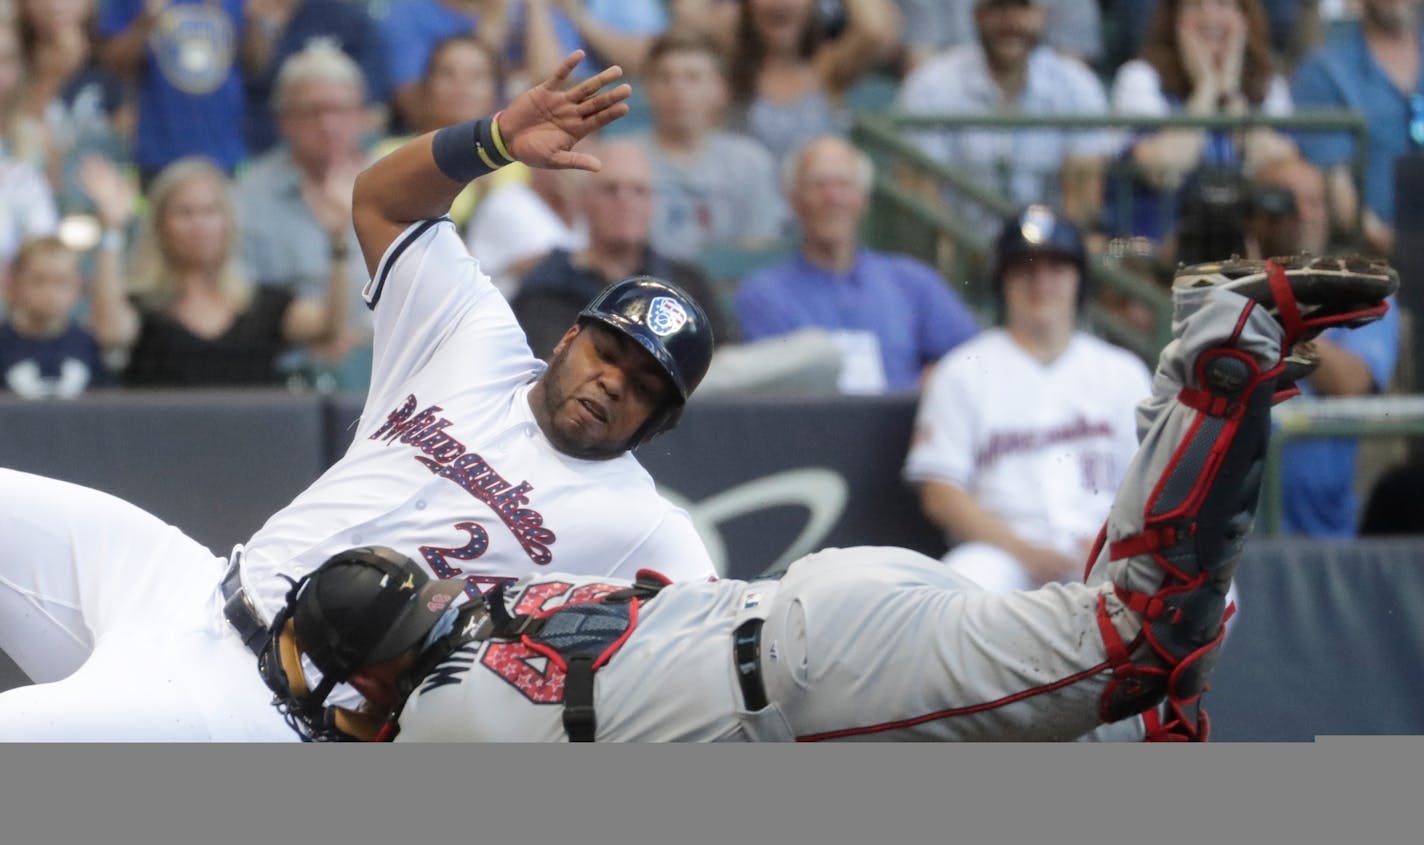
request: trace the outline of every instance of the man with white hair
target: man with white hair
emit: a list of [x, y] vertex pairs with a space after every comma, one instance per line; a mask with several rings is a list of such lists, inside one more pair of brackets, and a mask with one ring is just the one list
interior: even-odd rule
[[839, 389], [846, 393], [910, 392], [917, 389], [923, 369], [978, 331], [977, 320], [935, 269], [912, 257], [874, 251], [859, 244], [859, 226], [866, 211], [874, 170], [869, 157], [844, 140], [830, 135], [811, 140], [787, 162], [783, 175], [784, 187], [802, 234], [798, 254], [754, 271], [743, 280], [734, 302], [745, 340], [757, 340], [811, 327], [830, 329], [843, 355]]
[[[286, 59], [277, 77], [272, 101], [282, 142], [253, 163], [239, 179], [236, 192], [243, 258], [257, 284], [286, 286], [303, 296], [323, 290], [329, 274], [339, 265], [348, 273], [353, 298], [368, 281], [351, 222], [351, 196], [356, 175], [370, 162], [363, 146], [365, 82], [359, 65], [331, 41], [318, 40]], [[310, 351], [316, 361], [335, 365], [369, 340], [369, 313], [358, 299], [352, 299], [347, 330], [333, 342]], [[302, 362], [292, 359], [287, 366], [299, 366]], [[336, 386], [358, 388], [364, 385], [342, 384]]]

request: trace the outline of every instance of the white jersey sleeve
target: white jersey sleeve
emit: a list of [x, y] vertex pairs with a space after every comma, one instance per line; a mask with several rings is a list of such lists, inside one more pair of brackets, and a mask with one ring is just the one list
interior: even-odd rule
[[[369, 397], [386, 405], [388, 395], [429, 363], [458, 334], [461, 340], [460, 380], [465, 384], [486, 381], [490, 370], [507, 368], [517, 357], [523, 366], [533, 360], [523, 334], [502, 296], [467, 249], [449, 217], [412, 223], [389, 247], [361, 295], [373, 313], [373, 361]], [[464, 326], [475, 316], [482, 322], [478, 327]]]
[[908, 482], [939, 481], [967, 488], [974, 475], [974, 444], [976, 440], [977, 419], [971, 410], [974, 406], [963, 373], [962, 357], [952, 352], [934, 368], [925, 387], [917, 413], [912, 444], [906, 459], [903, 475]]
[[609, 575], [634, 580], [639, 569], [651, 569], [676, 582], [706, 580], [717, 577], [718, 573], [708, 552], [688, 513], [680, 508], [669, 505], [662, 518], [648, 535]]

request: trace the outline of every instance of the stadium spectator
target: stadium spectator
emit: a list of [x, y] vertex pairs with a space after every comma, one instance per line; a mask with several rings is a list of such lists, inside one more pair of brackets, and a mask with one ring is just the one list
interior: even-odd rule
[[1151, 375], [1138, 357], [1075, 328], [1089, 285], [1083, 239], [1074, 224], [1045, 206], [1032, 206], [1005, 220], [997, 240], [991, 277], [1002, 323], [949, 353], [934, 369], [924, 388], [903, 473], [907, 481], [917, 486], [923, 513], [951, 541], [946, 563], [990, 591], [1029, 589], [1049, 582], [1080, 580], [1089, 552], [1137, 446], [1135, 407], [1150, 394]]
[[[1293, 68], [1304, 53], [1314, 48], [1320, 39], [1322, 24], [1326, 17], [1339, 17], [1349, 7], [1356, 5], [1356, 0], [1270, 0], [1260, 0], [1269, 25], [1270, 44], [1283, 68]], [[1112, 71], [1139, 54], [1161, 0], [1102, 0], [1105, 18], [1112, 21], [1112, 38], [1104, 47], [1103, 69]]]
[[[490, 276], [493, 284], [510, 300], [514, 298], [525, 275], [555, 248], [575, 253], [588, 246], [587, 222], [579, 209], [578, 190], [581, 174], [538, 168], [529, 170], [516, 163], [489, 176], [490, 186], [475, 208], [466, 231], [466, 243], [472, 254], [479, 256], [481, 270]], [[507, 173], [528, 178], [507, 178], [502, 175]]]
[[[493, 113], [498, 109], [501, 99], [503, 64], [498, 51], [487, 42], [471, 34], [458, 34], [441, 39], [433, 48], [421, 77], [416, 98], [420, 104], [417, 116], [419, 122], [408, 126], [410, 132], [385, 138], [375, 145], [374, 156], [382, 157], [420, 134]], [[519, 163], [502, 169], [486, 179], [477, 180], [466, 187], [452, 205], [449, 216], [460, 227], [467, 226], [476, 207], [484, 195], [502, 185], [530, 180], [530, 169]]]
[[[930, 59], [906, 78], [899, 96], [900, 110], [931, 115], [1105, 115], [1109, 109], [1103, 85], [1086, 65], [1040, 43], [1050, 12], [1043, 0], [976, 0], [973, 6], [977, 40], [951, 48]], [[1047, 203], [1064, 208], [1072, 219], [1084, 222], [1095, 220], [1101, 203], [1103, 162], [1117, 143], [1113, 133], [1042, 129], [1013, 131], [945, 130], [917, 132], [912, 136], [922, 151], [946, 165], [960, 168], [1015, 204]], [[966, 216], [986, 238], [992, 237], [1001, 222], [996, 217], [966, 211]], [[944, 198], [948, 209], [964, 208], [966, 201], [951, 195]]]
[[402, 129], [429, 122], [421, 114], [421, 75], [436, 44], [450, 35], [472, 34], [496, 48], [507, 72], [506, 83], [519, 89], [547, 76], [570, 51], [584, 46], [573, 24], [559, 11], [551, 8], [552, 0], [523, 0], [518, 4], [500, 0], [396, 0], [379, 22], [390, 63], [390, 73], [394, 109]]
[[822, 134], [844, 134], [850, 123], [845, 97], [853, 85], [889, 55], [898, 40], [899, 15], [891, 0], [844, 0], [845, 21], [840, 33], [828, 40], [820, 4], [812, 0], [741, 0], [735, 51], [731, 69], [733, 112], [729, 125], [759, 140], [769, 149], [778, 165], [803, 143]]
[[653, 198], [651, 166], [640, 145], [617, 138], [598, 147], [594, 153], [603, 162], [600, 170], [576, 180], [577, 204], [588, 231], [588, 245], [581, 250], [554, 249], [525, 276], [511, 304], [536, 356], [547, 357], [593, 295], [612, 283], [631, 276], [652, 275], [679, 286], [701, 304], [708, 315], [715, 340], [721, 345], [735, 339], [735, 334], [708, 279], [694, 266], [664, 257], [649, 245]]
[[[976, 43], [980, 37], [975, 21], [976, 0], [896, 0], [902, 14], [902, 40], [905, 50], [904, 65], [906, 72], [911, 71], [933, 55], [954, 47]], [[1062, 54], [1073, 57], [1091, 65], [1097, 63], [1103, 52], [1103, 25], [1099, 0], [1038, 0], [1046, 8], [1047, 21], [1044, 27], [1044, 43]]]
[[167, 164], [187, 156], [206, 156], [230, 176], [247, 155], [243, 135], [246, 113], [240, 64], [237, 59], [243, 27], [243, 0], [102, 0], [99, 19], [99, 58], [107, 68], [137, 89], [138, 113], [133, 154], [144, 186]]
[[[1115, 114], [1155, 118], [1173, 115], [1288, 115], [1292, 110], [1290, 90], [1284, 77], [1274, 71], [1265, 14], [1258, 0], [1167, 0], [1159, 6], [1140, 57], [1121, 66], [1114, 77], [1110, 98]], [[1109, 201], [1106, 213], [1112, 234], [1143, 236], [1162, 243], [1175, 228], [1176, 193], [1188, 177], [1203, 166], [1231, 166], [1249, 170], [1273, 159], [1295, 153], [1293, 142], [1282, 134], [1264, 126], [1241, 131], [1178, 129], [1138, 133], [1124, 154], [1136, 175], [1128, 209]]]
[[92, 387], [102, 386], [110, 381], [95, 338], [73, 318], [84, 289], [77, 255], [55, 237], [41, 237], [24, 241], [11, 265], [7, 288], [8, 310], [6, 319], [0, 323], [0, 389], [28, 399], [73, 397]]
[[42, 122], [31, 113], [27, 99], [34, 82], [26, 58], [17, 24], [12, 21], [0, 21], [0, 145], [0, 153], [9, 159], [27, 162], [43, 170], [47, 161], [50, 142]]
[[[365, 90], [361, 67], [331, 41], [317, 41], [287, 58], [276, 81], [273, 102], [281, 143], [246, 167], [233, 192], [240, 232], [239, 252], [252, 281], [260, 286], [281, 288], [303, 298], [320, 299], [332, 272], [345, 272], [348, 282], [347, 324], [335, 340], [282, 358], [282, 368], [291, 372], [314, 366], [335, 373], [354, 350], [363, 350], [370, 340], [370, 318], [359, 293], [368, 278], [345, 203], [331, 203], [330, 196], [350, 196], [356, 176], [370, 161], [362, 146]], [[338, 385], [357, 389], [365, 384]]]
[[[1359, 438], [1301, 438], [1287, 442], [1280, 453], [1282, 532], [1340, 539], [1355, 536], [1360, 517], [1360, 505], [1356, 490]], [[1283, 161], [1254, 175], [1255, 203], [1247, 217], [1248, 241], [1261, 257], [1290, 255], [1305, 251], [1320, 253], [1325, 240], [1324, 179], [1319, 170], [1298, 159]], [[1304, 395], [1345, 397], [1381, 394], [1388, 386], [1398, 360], [1400, 344], [1400, 321], [1396, 299], [1390, 297], [1391, 308], [1384, 318], [1355, 330], [1328, 329], [1312, 342], [1320, 363], [1313, 373], [1297, 383]]]
[[[85, 160], [80, 174], [112, 243], [100, 251], [91, 306], [94, 334], [102, 345], [127, 352], [123, 381], [133, 386], [174, 387], [265, 385], [279, 382], [278, 355], [291, 344], [327, 342], [337, 336], [345, 322], [347, 276], [341, 262], [334, 262], [322, 299], [298, 298], [284, 288], [252, 285], [240, 271], [236, 257], [239, 235], [227, 178], [217, 166], [202, 158], [179, 159], [154, 178], [126, 286], [121, 269], [123, 235], [135, 210], [135, 189], [109, 162], [97, 157]], [[332, 210], [321, 219], [346, 223], [350, 218], [350, 192], [324, 197]]]
[[837, 136], [824, 136], [809, 142], [786, 164], [784, 187], [802, 232], [799, 254], [747, 274], [735, 296], [735, 307], [744, 337], [751, 342], [814, 326], [833, 331], [843, 358], [839, 388], [846, 393], [910, 392], [918, 389], [923, 370], [978, 331], [976, 319], [934, 269], [911, 257], [874, 251], [859, 244], [858, 229], [866, 211], [874, 169], [868, 156]]
[[[1389, 256], [1394, 248], [1394, 164], [1399, 157], [1424, 151], [1424, 35], [1420, 25], [1419, 0], [1362, 0], [1359, 20], [1338, 26], [1322, 47], [1299, 66], [1292, 80], [1293, 97], [1302, 108], [1356, 110], [1365, 120], [1368, 151], [1363, 200], [1364, 235], [1369, 246], [1379, 254]], [[1354, 219], [1360, 200], [1350, 173], [1354, 142], [1346, 133], [1300, 133], [1299, 142], [1302, 152], [1312, 163], [1326, 171], [1332, 210], [1345, 220]]]
[[23, 96], [26, 77], [19, 38], [13, 24], [0, 22], [0, 267], [6, 266], [24, 239], [54, 233], [58, 220], [53, 194], [43, 173], [44, 149], [40, 127], [23, 109]]
[[589, 49], [593, 67], [600, 68], [617, 64], [631, 77], [641, 76], [649, 48], [653, 40], [668, 28], [669, 22], [665, 4], [656, 0], [554, 0]]
[[92, 42], [97, 6], [96, 0], [22, 0], [17, 5], [17, 23], [29, 72], [24, 106], [29, 115], [42, 122], [48, 149], [44, 168], [61, 208], [68, 209], [83, 201], [76, 175], [79, 159], [94, 152], [120, 160], [128, 158], [127, 139], [133, 131], [133, 108], [125, 100], [120, 80], [100, 65]]
[[644, 147], [653, 166], [655, 199], [651, 241], [656, 250], [671, 257], [694, 261], [704, 250], [721, 247], [760, 248], [782, 235], [788, 216], [777, 186], [775, 165], [767, 149], [751, 138], [721, 129], [729, 97], [724, 61], [711, 38], [692, 30], [672, 31], [656, 40], [649, 51], [644, 85], [652, 114], [652, 130], [630, 136]]
[[[1289, 193], [1293, 207], [1294, 226], [1297, 230], [1294, 235], [1298, 251], [1325, 256], [1332, 248], [1334, 231], [1327, 206], [1325, 177], [1321, 170], [1299, 155], [1279, 159], [1256, 169], [1251, 180], [1258, 190], [1282, 190]], [[1284, 255], [1289, 253], [1263, 250], [1260, 256]]]
[[248, 0], [244, 10], [246, 18], [241, 46], [246, 102], [245, 138], [249, 155], [258, 157], [280, 141], [272, 107], [272, 99], [279, 73], [288, 58], [307, 47], [315, 39], [327, 39], [342, 50], [360, 66], [365, 83], [368, 118], [371, 128], [383, 126], [387, 117], [385, 104], [390, 95], [388, 64], [376, 24], [364, 7], [346, 0]]

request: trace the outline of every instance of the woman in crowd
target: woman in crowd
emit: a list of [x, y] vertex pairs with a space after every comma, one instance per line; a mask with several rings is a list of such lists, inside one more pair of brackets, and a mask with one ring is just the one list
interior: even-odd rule
[[[105, 160], [92, 158], [85, 161], [80, 175], [96, 206], [105, 231], [97, 263], [92, 308], [93, 332], [102, 345], [128, 351], [123, 382], [135, 386], [221, 386], [274, 384], [281, 380], [276, 357], [290, 345], [323, 342], [334, 338], [344, 324], [347, 295], [344, 262], [334, 261], [323, 298], [298, 298], [285, 288], [251, 285], [235, 262], [237, 234], [228, 178], [215, 166], [203, 158], [181, 159], [161, 170], [148, 191], [149, 212], [141, 224], [126, 287], [121, 279], [123, 236], [133, 213], [135, 196], [133, 185]], [[350, 215], [350, 197], [328, 196], [314, 210], [337, 244]]]
[[99, 64], [92, 41], [98, 0], [16, 0], [17, 24], [30, 78], [25, 94], [24, 109], [32, 118], [42, 122], [49, 152], [44, 161], [47, 176], [65, 208], [83, 197], [77, 182], [78, 162], [85, 154], [97, 152], [116, 159], [124, 156], [125, 138], [132, 134], [135, 116], [131, 104], [125, 103], [121, 81]]
[[805, 141], [822, 134], [843, 134], [850, 124], [845, 99], [852, 86], [898, 45], [899, 14], [890, 0], [843, 0], [844, 22], [835, 38], [828, 39], [818, 0], [741, 0], [732, 76], [733, 98], [737, 113], [731, 125], [763, 142], [779, 163]]
[[0, 20], [0, 268], [4, 268], [26, 238], [53, 234], [58, 222], [53, 193], [43, 173], [46, 145], [42, 125], [25, 110], [24, 103], [29, 84], [18, 31], [13, 23]]
[[[414, 109], [410, 135], [387, 138], [378, 144], [375, 151], [377, 157], [383, 156], [417, 135], [494, 113], [499, 106], [504, 78], [501, 58], [489, 42], [470, 33], [446, 37], [433, 48], [418, 87], [418, 107]], [[487, 180], [479, 180], [470, 184], [453, 203], [449, 216], [461, 228], [467, 224], [484, 191], [507, 180], [527, 181], [528, 169], [516, 166], [514, 175], [505, 175], [508, 167]]]
[[[1288, 82], [1273, 69], [1268, 21], [1259, 0], [1161, 0], [1139, 58], [1122, 65], [1115, 76], [1110, 97], [1113, 111], [1122, 115], [1152, 117], [1176, 115], [1283, 116], [1292, 111]], [[1242, 131], [1171, 129], [1135, 136], [1124, 154], [1139, 176], [1133, 188], [1131, 212], [1117, 205], [1110, 185], [1108, 203], [1109, 228], [1114, 234], [1143, 236], [1160, 241], [1173, 231], [1176, 193], [1186, 179], [1204, 167], [1251, 168], [1295, 151], [1292, 141], [1270, 128], [1258, 127]]]

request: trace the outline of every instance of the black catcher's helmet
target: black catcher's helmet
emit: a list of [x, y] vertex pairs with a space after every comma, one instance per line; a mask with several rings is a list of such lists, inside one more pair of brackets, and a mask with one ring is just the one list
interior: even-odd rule
[[655, 358], [674, 386], [673, 401], [652, 415], [635, 436], [630, 446], [635, 446], [676, 425], [684, 405], [705, 375], [712, 359], [714, 344], [710, 322], [702, 306], [691, 296], [675, 285], [652, 276], [634, 276], [610, 285], [598, 294], [580, 313], [580, 321], [596, 320], [634, 340]]
[[1077, 227], [1068, 219], [1047, 205], [1033, 203], [1016, 214], [1005, 219], [994, 245], [990, 278], [992, 283], [997, 315], [1002, 322], [1005, 315], [1002, 281], [1005, 267], [1013, 260], [1027, 256], [1052, 255], [1068, 259], [1076, 265], [1080, 276], [1078, 303], [1080, 309], [1086, 301], [1091, 283], [1084, 241]]
[[[414, 561], [386, 547], [361, 547], [339, 553], [293, 584], [284, 607], [271, 626], [268, 644], [258, 663], [265, 681], [276, 694], [275, 703], [303, 739], [330, 740], [351, 738], [350, 720], [360, 718], [344, 708], [325, 706], [333, 689], [364, 666], [385, 662], [420, 644], [450, 607], [463, 588], [463, 581], [433, 581]], [[318, 686], [310, 691], [300, 663], [305, 655], [322, 675]]]

